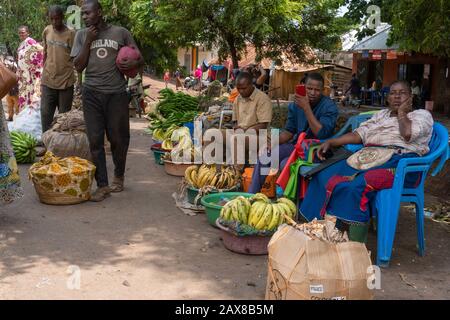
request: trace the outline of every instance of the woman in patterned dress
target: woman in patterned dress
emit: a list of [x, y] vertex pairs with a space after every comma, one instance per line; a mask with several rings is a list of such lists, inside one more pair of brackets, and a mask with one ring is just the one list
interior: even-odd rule
[[19, 28], [19, 36], [22, 41], [17, 51], [18, 57], [19, 96], [19, 109], [21, 110], [27, 106], [33, 108], [39, 108], [40, 96], [40, 82], [43, 66], [43, 47], [32, 38], [29, 35], [28, 27], [24, 26]]
[[20, 178], [16, 161], [12, 148], [7, 124], [6, 122], [5, 115], [1, 101], [3, 97], [0, 97], [0, 204], [2, 205], [10, 203], [17, 199], [21, 198], [23, 195], [23, 191], [20, 184]]

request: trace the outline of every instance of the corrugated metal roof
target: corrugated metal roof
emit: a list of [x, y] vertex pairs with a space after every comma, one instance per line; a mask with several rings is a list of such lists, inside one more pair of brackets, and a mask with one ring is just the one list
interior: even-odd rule
[[392, 44], [394, 45], [388, 47], [386, 43], [388, 39], [391, 26], [387, 25], [385, 28], [371, 36], [366, 38], [361, 41], [357, 43], [352, 47], [351, 47], [350, 51], [375, 50], [382, 50], [397, 49], [400, 47], [396, 44]]

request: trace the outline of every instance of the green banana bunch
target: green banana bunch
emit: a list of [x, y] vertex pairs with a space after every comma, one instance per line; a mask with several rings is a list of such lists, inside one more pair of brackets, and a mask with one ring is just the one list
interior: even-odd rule
[[[297, 213], [295, 204], [287, 198], [281, 198], [276, 203], [272, 203], [264, 194], [257, 194], [250, 199], [240, 196], [228, 202], [221, 210], [220, 216], [223, 220], [230, 221], [236, 221], [250, 226], [258, 230], [274, 231], [286, 220], [285, 216], [293, 219]], [[194, 167], [188, 170], [194, 172]]]
[[247, 224], [252, 227], [258, 230], [264, 230], [273, 231], [277, 229], [279, 225], [283, 224], [286, 220], [285, 216], [293, 219], [296, 217], [297, 211], [296, 205], [290, 200], [286, 198], [279, 199], [276, 203], [272, 203], [268, 197], [263, 194], [259, 193], [251, 198], [249, 202], [251, 205], [248, 213]]
[[242, 196], [240, 196], [228, 202], [221, 210], [220, 216], [223, 220], [230, 221], [235, 221], [239, 222], [243, 224], [248, 224], [248, 215], [251, 208], [251, 204], [249, 200]]
[[11, 143], [15, 156], [17, 163], [23, 164], [26, 163], [33, 163], [36, 157], [36, 153], [35, 148], [37, 144], [37, 140], [34, 137], [27, 133], [19, 131], [11, 131], [10, 135]]

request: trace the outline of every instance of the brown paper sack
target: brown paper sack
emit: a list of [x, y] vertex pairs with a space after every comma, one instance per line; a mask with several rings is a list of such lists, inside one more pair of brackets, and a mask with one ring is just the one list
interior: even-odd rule
[[369, 254], [364, 244], [356, 242], [347, 242], [335, 244], [318, 239], [313, 239], [302, 232], [289, 225], [284, 225], [274, 234], [268, 246], [268, 277], [266, 295], [266, 300], [356, 300], [373, 299], [373, 292], [368, 288], [367, 281], [370, 275], [368, 268], [372, 265]]

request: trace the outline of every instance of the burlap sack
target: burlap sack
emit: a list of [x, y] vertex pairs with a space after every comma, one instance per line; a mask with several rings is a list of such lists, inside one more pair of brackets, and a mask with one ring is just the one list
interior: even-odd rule
[[83, 114], [81, 110], [74, 110], [56, 116], [51, 129], [44, 133], [42, 137], [43, 142], [48, 151], [52, 152], [55, 156], [64, 158], [74, 156], [84, 159], [91, 160], [92, 158], [90, 153], [88, 137], [87, 137]]
[[85, 132], [79, 131], [63, 131], [59, 132], [51, 129], [43, 134], [42, 140], [48, 151], [52, 152], [55, 155], [62, 158], [75, 156], [84, 159], [92, 161], [91, 155], [89, 147], [89, 143], [88, 138]]

